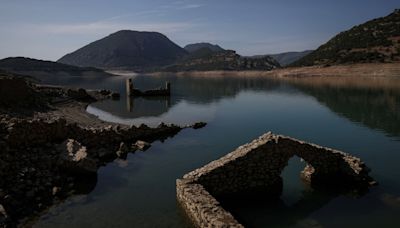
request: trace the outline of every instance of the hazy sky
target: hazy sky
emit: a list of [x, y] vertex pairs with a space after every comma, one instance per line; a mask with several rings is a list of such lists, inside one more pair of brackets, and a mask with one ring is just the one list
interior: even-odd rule
[[239, 54], [248, 55], [297, 51], [316, 48], [339, 32], [371, 19], [389, 14], [396, 8], [400, 8], [400, 0], [252, 0], [107, 0], [4, 0], [0, 0], [0, 58], [12, 56], [24, 56], [41, 59], [56, 60], [66, 54], [118, 30], [125, 29], [147, 31], [157, 31], [163, 33], [180, 46], [195, 42], [207, 42], [216, 43], [225, 48], [237, 50]]

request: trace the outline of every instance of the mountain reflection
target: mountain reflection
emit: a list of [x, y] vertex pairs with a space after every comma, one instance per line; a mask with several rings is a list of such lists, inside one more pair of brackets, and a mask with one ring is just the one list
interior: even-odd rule
[[[121, 100], [117, 101], [109, 100], [99, 102], [91, 105], [92, 106], [122, 118], [132, 118], [160, 116], [169, 111], [169, 109], [181, 102], [185, 101], [191, 104], [206, 105], [218, 101], [222, 99], [236, 96], [240, 91], [251, 90], [261, 91], [277, 89], [282, 83], [274, 80], [265, 80], [265, 78], [237, 78], [227, 77], [205, 78], [185, 76], [184, 77], [174, 76], [153, 77], [145, 76], [137, 76], [133, 81], [136, 87], [144, 90], [156, 88], [165, 81], [171, 81], [171, 97], [156, 96], [154, 97], [129, 97], [123, 96]], [[116, 88], [125, 96], [125, 87]]]
[[[223, 99], [232, 98], [242, 91], [254, 91], [268, 93], [277, 92], [292, 95], [303, 93], [315, 97], [317, 101], [331, 110], [353, 122], [360, 123], [370, 128], [381, 130], [392, 136], [400, 136], [400, 127], [396, 124], [400, 122], [400, 80], [394, 78], [328, 77], [285, 78], [281, 79], [260, 77], [220, 76], [213, 76], [165, 75], [163, 76], [138, 76], [134, 78], [134, 84], [139, 88], [144, 90], [158, 87], [166, 81], [171, 81], [172, 97], [155, 97], [147, 98], [141, 97], [129, 98], [123, 97], [118, 101], [107, 100], [93, 104], [92, 106], [122, 118], [132, 118], [161, 116], [182, 101], [195, 105], [208, 105]], [[125, 94], [124, 86], [114, 88]]]
[[398, 124], [400, 121], [400, 80], [392, 78], [381, 79], [371, 78], [340, 78], [330, 77], [332, 78], [304, 79], [293, 79], [289, 81], [303, 92], [316, 98], [319, 102], [338, 114], [354, 122], [360, 123], [372, 129], [382, 130], [392, 136], [400, 136], [400, 128]]

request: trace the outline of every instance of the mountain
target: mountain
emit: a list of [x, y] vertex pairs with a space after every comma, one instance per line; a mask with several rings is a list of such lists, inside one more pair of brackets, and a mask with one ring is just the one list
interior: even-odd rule
[[36, 71], [40, 71], [52, 73], [61, 71], [66, 72], [77, 75], [79, 75], [84, 72], [88, 71], [99, 72], [104, 72], [101, 70], [96, 68], [90, 67], [78, 67], [60, 63], [49, 61], [33, 59], [34, 58], [18, 57], [8, 57], [10, 58], [0, 59], [0, 69], [2, 69], [10, 72], [14, 72], [19, 73], [17, 72]]
[[325, 65], [356, 63], [387, 62], [396, 62], [400, 61], [400, 10], [398, 9], [387, 16], [371, 20], [363, 24], [354, 27], [337, 35], [314, 51], [291, 65], [296, 66]]
[[50, 61], [39, 60], [30, 58], [20, 57], [8, 57], [10, 58], [0, 59], [0, 69], [4, 72], [10, 72], [15, 74], [28, 75], [41, 81], [47, 83], [54, 84], [51, 82], [58, 81], [64, 78], [64, 79], [78, 76], [80, 77], [93, 76], [97, 77], [112, 76], [114, 75], [106, 73], [102, 70], [91, 67], [78, 67]]
[[286, 52], [277, 54], [273, 54], [269, 55], [279, 62], [281, 66], [286, 66], [294, 62], [311, 53], [313, 51], [311, 50], [305, 50], [307, 51], [297, 52]]
[[186, 71], [203, 71], [226, 70], [271, 70], [280, 67], [279, 63], [271, 57], [267, 56], [259, 58], [253, 58], [243, 57], [237, 54], [232, 50], [228, 50], [216, 52], [211, 51], [209, 48], [202, 48], [192, 53], [176, 63], [167, 67], [162, 68], [161, 71], [173, 72]]
[[126, 30], [122, 30], [89, 44], [71, 53], [64, 56], [58, 60], [58, 62], [77, 66], [88, 66], [106, 69], [127, 69], [141, 71], [145, 69], [167, 65], [175, 62], [187, 54], [185, 50], [174, 43], [161, 33], [153, 32], [143, 32]]
[[219, 45], [207, 43], [201, 42], [203, 43], [199, 43], [189, 44], [184, 47], [185, 50], [190, 53], [197, 51], [200, 49], [205, 48], [207, 48], [214, 52], [224, 51], [224, 49], [219, 46]]
[[214, 51], [207, 47], [202, 47], [204, 48], [201, 48], [191, 52], [183, 58], [181, 59], [185, 61], [193, 59], [204, 58], [210, 57], [216, 53], [216, 51]]

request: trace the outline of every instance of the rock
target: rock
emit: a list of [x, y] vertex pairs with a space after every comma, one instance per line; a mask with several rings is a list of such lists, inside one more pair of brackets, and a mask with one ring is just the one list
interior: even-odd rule
[[109, 90], [100, 90], [100, 92], [99, 93], [104, 96], [110, 95], [111, 93], [111, 91]]
[[4, 207], [0, 204], [0, 225], [2, 221], [6, 219], [7, 219], [8, 216]]
[[197, 122], [191, 126], [193, 127], [191, 128], [195, 129], [199, 129], [204, 127], [208, 124], [204, 122]]
[[46, 102], [40, 94], [34, 87], [31, 83], [22, 78], [11, 76], [6, 76], [0, 75], [0, 107], [12, 108], [15, 110], [19, 110], [22, 108], [27, 108], [29, 109], [41, 107], [46, 107]]
[[378, 184], [378, 182], [374, 180], [373, 180], [369, 182], [369, 185], [372, 186], [377, 186]]
[[61, 189], [62, 188], [54, 186], [52, 189], [52, 194], [53, 196], [57, 194]]
[[144, 151], [151, 147], [151, 144], [147, 142], [139, 140], [135, 143], [135, 145], [137, 148], [138, 149], [142, 151]]
[[97, 154], [100, 159], [104, 159], [111, 158], [115, 156], [115, 154], [112, 150], [104, 149], [106, 148], [101, 148], [97, 150]]
[[76, 100], [92, 100], [93, 98], [89, 95], [85, 89], [81, 88], [77, 90], [73, 89], [68, 89], [67, 92], [67, 96], [68, 96]]
[[116, 92], [112, 92], [111, 94], [111, 98], [114, 99], [120, 99], [120, 94]]
[[86, 147], [82, 146], [80, 143], [73, 139], [68, 139], [62, 143], [58, 148], [60, 152], [60, 158], [59, 162], [61, 166], [68, 171], [78, 174], [95, 174], [98, 168], [95, 159], [89, 158], [87, 152]]
[[142, 130], [150, 129], [147, 125], [142, 123], [138, 128]]
[[118, 150], [116, 153], [119, 158], [123, 158], [125, 159], [129, 150], [128, 146], [123, 142], [121, 142]]
[[29, 190], [31, 191], [26, 192], [25, 196], [28, 198], [33, 198], [35, 195], [35, 191], [33, 190]]

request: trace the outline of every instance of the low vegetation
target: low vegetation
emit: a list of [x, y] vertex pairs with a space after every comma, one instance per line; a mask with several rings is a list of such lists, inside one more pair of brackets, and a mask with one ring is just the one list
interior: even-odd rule
[[392, 13], [385, 17], [375, 19], [354, 27], [349, 30], [339, 34], [310, 54], [292, 64], [292, 66], [328, 65], [333, 64], [361, 63], [394, 62], [400, 61], [400, 10], [396, 10]]

